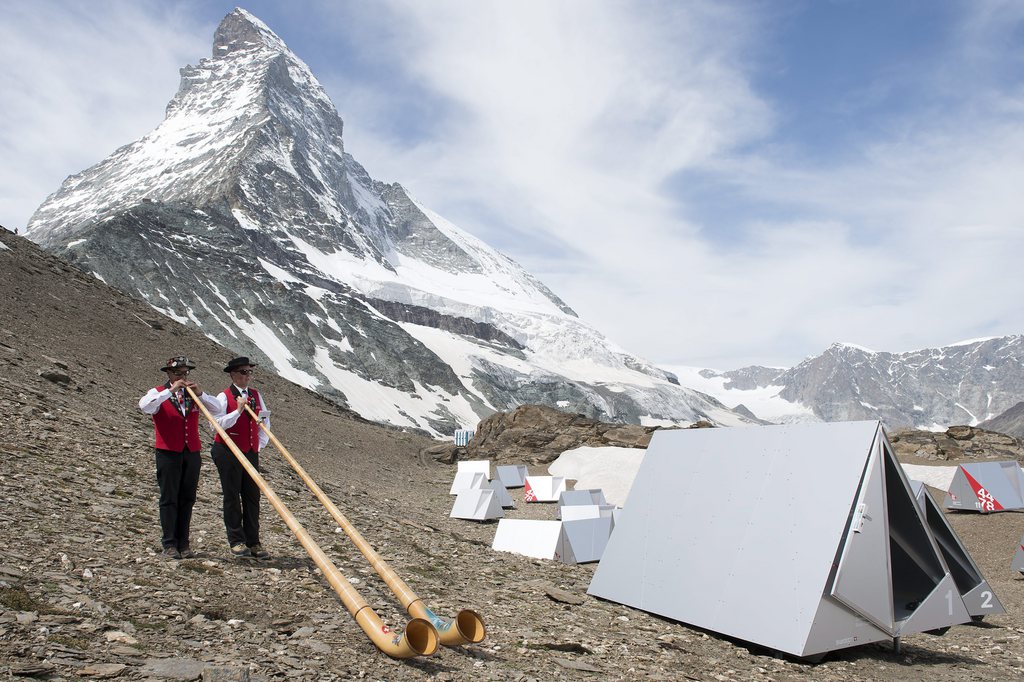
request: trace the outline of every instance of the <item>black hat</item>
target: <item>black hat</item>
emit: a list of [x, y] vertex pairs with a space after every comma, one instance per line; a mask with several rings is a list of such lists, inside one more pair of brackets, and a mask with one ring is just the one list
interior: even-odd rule
[[192, 364], [188, 357], [181, 355], [168, 359], [166, 366], [162, 367], [160, 371], [167, 371], [185, 368], [190, 370], [195, 369], [196, 365]]
[[240, 367], [247, 365], [252, 367], [256, 367], [257, 363], [250, 362], [249, 358], [245, 356], [240, 356], [230, 360], [223, 371], [226, 372], [231, 372]]

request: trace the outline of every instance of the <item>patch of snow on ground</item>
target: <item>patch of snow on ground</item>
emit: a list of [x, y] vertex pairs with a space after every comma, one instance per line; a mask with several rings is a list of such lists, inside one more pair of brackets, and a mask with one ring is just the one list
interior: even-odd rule
[[902, 464], [903, 469], [909, 478], [920, 481], [934, 488], [942, 490], [948, 490], [955, 475], [958, 466], [934, 466], [922, 465]]
[[646, 449], [614, 447], [593, 447], [586, 446], [563, 452], [548, 468], [549, 474], [576, 480], [575, 489], [601, 489], [608, 503], [622, 507], [625, 503], [630, 489], [646, 453]]

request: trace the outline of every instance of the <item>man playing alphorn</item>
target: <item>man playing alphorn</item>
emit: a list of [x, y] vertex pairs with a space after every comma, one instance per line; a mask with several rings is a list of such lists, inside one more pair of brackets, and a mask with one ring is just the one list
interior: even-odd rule
[[[236, 557], [270, 558], [270, 554], [261, 546], [259, 523], [260, 490], [219, 434], [215, 438], [211, 453], [219, 474], [223, 496], [223, 517], [231, 554]], [[259, 451], [270, 440], [245, 408], [246, 404], [269, 426], [269, 410], [262, 395], [250, 386], [255, 365], [245, 356], [231, 359], [223, 370], [231, 376], [232, 385], [215, 398], [218, 402], [217, 421], [254, 468], [259, 472]]]
[[194, 554], [190, 546], [190, 523], [200, 475], [201, 459], [201, 447], [198, 422], [199, 412], [185, 388], [190, 387], [210, 410], [219, 409], [219, 402], [213, 397], [202, 392], [199, 386], [187, 377], [195, 366], [186, 356], [174, 356], [160, 369], [169, 377], [165, 383], [149, 390], [139, 401], [139, 409], [153, 417], [155, 440], [156, 474], [160, 492], [159, 511], [162, 534], [161, 542], [163, 555], [172, 559], [192, 558]]

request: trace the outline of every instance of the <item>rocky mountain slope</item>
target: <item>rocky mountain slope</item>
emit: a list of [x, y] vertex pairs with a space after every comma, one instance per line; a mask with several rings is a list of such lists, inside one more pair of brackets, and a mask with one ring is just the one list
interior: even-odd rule
[[1024, 335], [974, 340], [946, 346], [903, 353], [876, 352], [850, 344], [839, 343], [787, 370], [754, 366], [726, 372], [670, 368], [680, 376], [683, 384], [711, 394], [729, 406], [743, 405], [761, 418], [779, 422], [807, 420], [834, 421], [880, 419], [890, 428], [911, 427], [936, 430], [959, 424], [976, 425], [1001, 413], [1024, 399]]
[[1024, 438], [1024, 401], [1016, 404], [1001, 414], [985, 421], [980, 424], [983, 428], [1004, 433], [1020, 438]]
[[254, 357], [282, 376], [373, 419], [440, 435], [473, 425], [487, 414], [528, 403], [542, 403], [609, 421], [686, 424], [703, 418], [727, 425], [746, 421], [711, 398], [679, 386], [669, 374], [626, 352], [580, 320], [570, 308], [520, 266], [418, 203], [400, 185], [377, 182], [344, 148], [342, 119], [309, 68], [259, 19], [238, 8], [217, 27], [212, 57], [182, 69], [180, 89], [168, 106], [165, 120], [151, 134], [119, 149], [98, 164], [70, 178], [36, 210], [26, 230], [30, 238], [172, 318], [200, 329], [210, 338]]
[[[15, 679], [191, 679], [314, 680], [734, 680], [908, 680], [1017, 679], [1024, 671], [1024, 580], [1008, 572], [1020, 516], [954, 514], [950, 518], [1010, 614], [970, 626], [956, 626], [941, 639], [923, 634], [905, 638], [901, 654], [882, 644], [843, 650], [812, 666], [585, 595], [594, 566], [570, 566], [490, 551], [495, 525], [449, 520], [452, 467], [421, 460], [417, 453], [433, 442], [422, 436], [372, 424], [317, 395], [267, 372], [258, 379], [274, 406], [276, 433], [357, 527], [432, 608], [443, 614], [467, 607], [480, 611], [490, 631], [484, 644], [440, 652], [430, 659], [396, 662], [374, 650], [270, 506], [263, 502], [263, 541], [275, 554], [270, 561], [255, 563], [229, 560], [219, 513], [219, 483], [206, 455], [193, 527], [198, 559], [174, 562], [157, 557], [158, 520], [150, 421], [135, 408], [139, 396], [163, 376], [156, 370], [169, 355], [185, 351], [199, 362], [195, 378], [210, 390], [223, 385], [222, 362], [233, 354], [191, 327], [164, 319], [145, 304], [124, 295], [31, 244], [0, 229], [0, 377], [0, 404], [5, 415], [0, 440], [0, 643], [0, 673]], [[272, 448], [261, 458], [266, 478], [310, 533], [392, 627], [406, 622], [397, 604]], [[551, 518], [547, 505], [519, 505], [512, 518]]]

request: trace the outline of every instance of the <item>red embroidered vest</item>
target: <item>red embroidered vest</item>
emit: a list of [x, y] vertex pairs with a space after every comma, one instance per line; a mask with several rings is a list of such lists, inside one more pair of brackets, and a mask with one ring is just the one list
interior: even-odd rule
[[[252, 418], [248, 411], [243, 411], [234, 425], [225, 430], [234, 442], [242, 452], [259, 451], [259, 434], [260, 428], [258, 422]], [[238, 409], [238, 400], [230, 388], [224, 391], [227, 401], [227, 413], [234, 411]], [[248, 389], [250, 407], [258, 413], [258, 408], [260, 404], [259, 395], [255, 389]], [[215, 442], [223, 444], [223, 440], [218, 433], [215, 438]]]
[[[201, 448], [199, 429], [199, 414], [198, 409], [191, 405], [190, 399], [185, 402], [191, 407], [186, 418], [182, 414], [174, 400], [169, 399], [160, 404], [160, 408], [152, 417], [154, 422], [155, 442], [155, 448], [176, 452], [180, 452], [186, 449], [197, 453]], [[155, 387], [158, 391], [167, 388], [167, 384]]]

